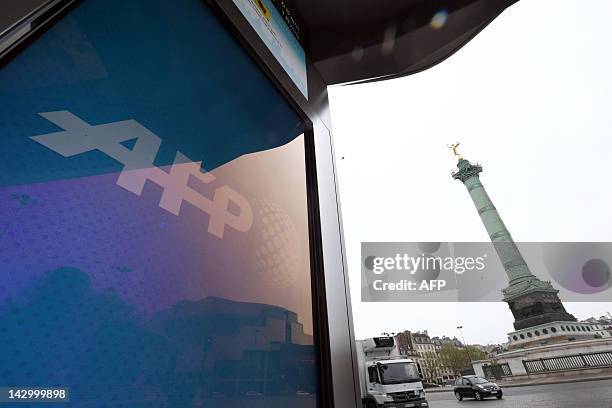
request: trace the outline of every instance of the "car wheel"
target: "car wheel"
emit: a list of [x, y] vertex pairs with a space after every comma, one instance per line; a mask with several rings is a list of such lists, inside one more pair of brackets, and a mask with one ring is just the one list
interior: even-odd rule
[[482, 394], [478, 391], [476, 391], [474, 395], [475, 399], [482, 402], [483, 398]]
[[458, 392], [453, 393], [455, 394], [455, 399], [456, 397], [457, 401], [461, 401], [463, 400], [463, 396]]
[[503, 395], [499, 394], [501, 395], [497, 395], [496, 398], [499, 400], [503, 398]]

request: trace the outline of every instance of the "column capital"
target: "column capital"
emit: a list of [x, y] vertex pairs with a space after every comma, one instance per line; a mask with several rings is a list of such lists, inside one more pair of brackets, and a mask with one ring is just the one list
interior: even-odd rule
[[452, 177], [457, 180], [459, 180], [464, 183], [468, 179], [472, 177], [476, 176], [483, 171], [482, 167], [479, 163], [473, 164], [468, 161], [464, 159], [460, 159], [457, 165], [458, 171], [452, 172]]

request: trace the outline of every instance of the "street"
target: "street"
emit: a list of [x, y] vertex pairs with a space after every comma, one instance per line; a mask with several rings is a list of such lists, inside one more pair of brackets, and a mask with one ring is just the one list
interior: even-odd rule
[[481, 402], [467, 398], [460, 402], [456, 401], [453, 392], [436, 392], [428, 393], [427, 397], [432, 408], [444, 408], [448, 407], [459, 408], [468, 408], [483, 405], [487, 408], [562, 408], [569, 407], [592, 408], [612, 408], [612, 380], [593, 381], [558, 384], [503, 388], [504, 397], [501, 401], [494, 398], [487, 399]]

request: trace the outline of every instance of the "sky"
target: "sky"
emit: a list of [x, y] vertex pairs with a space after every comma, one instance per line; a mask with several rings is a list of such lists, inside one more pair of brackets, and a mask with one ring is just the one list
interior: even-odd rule
[[[513, 318], [506, 303], [360, 303], [360, 243], [366, 241], [437, 242], [488, 241], [488, 236], [463, 185], [449, 176], [456, 162], [447, 145], [459, 141], [462, 156], [485, 167], [480, 178], [516, 241], [567, 242], [612, 241], [612, 173], [609, 168], [612, 158], [612, 55], [608, 39], [612, 38], [612, 2], [606, 0], [522, 0], [508, 9], [456, 54], [431, 69], [409, 77], [368, 84], [332, 87], [329, 91], [350, 284], [356, 338], [363, 338], [405, 330], [427, 330], [432, 335], [463, 336], [468, 343], [503, 343], [512, 329]], [[612, 303], [582, 303], [566, 303], [566, 309], [580, 319], [612, 312]], [[463, 334], [456, 329], [463, 325]]]

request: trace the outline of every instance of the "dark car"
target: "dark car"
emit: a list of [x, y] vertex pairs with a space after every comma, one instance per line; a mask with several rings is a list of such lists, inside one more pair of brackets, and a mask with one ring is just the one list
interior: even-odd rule
[[501, 399], [503, 395], [501, 388], [496, 384], [491, 382], [483, 378], [472, 375], [470, 376], [464, 376], [456, 380], [454, 387], [454, 393], [457, 400], [462, 401], [464, 397], [474, 398], [479, 401], [489, 397], [496, 397], [497, 399]]

